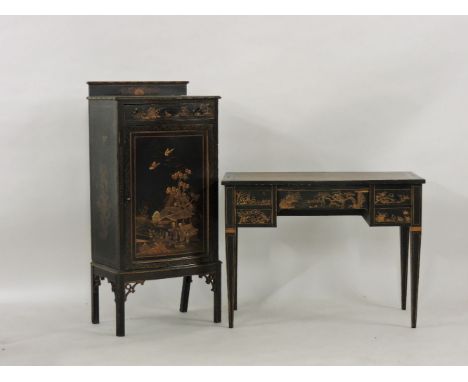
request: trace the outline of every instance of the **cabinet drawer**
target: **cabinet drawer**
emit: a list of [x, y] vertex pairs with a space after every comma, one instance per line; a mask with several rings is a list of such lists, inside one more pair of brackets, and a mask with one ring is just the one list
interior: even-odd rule
[[375, 198], [374, 198], [376, 206], [397, 205], [411, 205], [411, 188], [405, 189], [376, 189], [375, 192]]
[[188, 102], [169, 104], [144, 104], [126, 105], [124, 108], [124, 117], [126, 121], [138, 121], [177, 120], [202, 118], [207, 119], [215, 118], [215, 109], [213, 103], [208, 101], [204, 102], [194, 101], [192, 102]]
[[273, 213], [272, 209], [250, 208], [243, 209], [237, 209], [236, 214], [237, 224], [240, 226], [267, 226], [271, 227], [275, 225], [274, 222]]
[[254, 206], [271, 207], [273, 203], [272, 202], [273, 199], [272, 188], [236, 188], [236, 193], [235, 197], [236, 202], [236, 206], [241, 207]]
[[374, 217], [374, 221], [376, 225], [390, 225], [411, 224], [411, 207], [395, 207], [393, 208], [375, 208]]
[[322, 209], [368, 209], [368, 189], [340, 189], [338, 190], [278, 190], [278, 206], [280, 210], [299, 210]]

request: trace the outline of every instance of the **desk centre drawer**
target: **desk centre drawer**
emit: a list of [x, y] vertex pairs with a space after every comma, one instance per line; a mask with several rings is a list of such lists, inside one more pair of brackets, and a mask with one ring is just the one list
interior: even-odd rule
[[369, 193], [368, 189], [347, 189], [325, 190], [302, 190], [287, 189], [283, 190], [278, 190], [278, 206], [280, 210], [299, 210], [322, 209], [367, 209], [369, 204], [368, 199]]

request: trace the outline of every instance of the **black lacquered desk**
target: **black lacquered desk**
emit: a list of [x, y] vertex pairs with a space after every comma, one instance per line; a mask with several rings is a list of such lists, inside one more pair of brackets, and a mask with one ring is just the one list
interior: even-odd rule
[[234, 312], [237, 308], [237, 268], [238, 260], [237, 247], [239, 227], [276, 227], [277, 216], [359, 215], [363, 217], [370, 226], [383, 227], [400, 226], [401, 268], [401, 309], [406, 310], [409, 243], [411, 243], [411, 327], [416, 328], [421, 237], [422, 195], [422, 185], [425, 180], [410, 172], [250, 172], [226, 174], [221, 182], [225, 187], [225, 218], [226, 252], [229, 316], [229, 327], [233, 328]]

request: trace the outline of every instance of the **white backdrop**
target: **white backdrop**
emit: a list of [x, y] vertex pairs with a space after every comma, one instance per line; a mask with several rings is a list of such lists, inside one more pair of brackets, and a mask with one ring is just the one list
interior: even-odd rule
[[[0, 22], [0, 103], [0, 172], [1, 176], [0, 231], [0, 364], [466, 364], [468, 347], [468, 259], [466, 245], [468, 206], [467, 143], [468, 17], [1, 17]], [[127, 302], [127, 338], [115, 339], [113, 300], [108, 283], [101, 287], [101, 325], [89, 324], [89, 267], [90, 255], [87, 85], [89, 80], [189, 80], [189, 95], [220, 95], [219, 146], [220, 178], [227, 171], [412, 171], [427, 179], [423, 192], [423, 228], [419, 328], [411, 331], [409, 311], [399, 311], [399, 242], [397, 229], [369, 228], [361, 217], [279, 217], [278, 228], [240, 230], [239, 246], [239, 310], [234, 331], [227, 329], [226, 289], [223, 281], [223, 324], [212, 324], [212, 294], [202, 281], [193, 282], [188, 314], [177, 313], [181, 279], [147, 282]], [[220, 186], [220, 258], [224, 262], [223, 213], [223, 190]]]

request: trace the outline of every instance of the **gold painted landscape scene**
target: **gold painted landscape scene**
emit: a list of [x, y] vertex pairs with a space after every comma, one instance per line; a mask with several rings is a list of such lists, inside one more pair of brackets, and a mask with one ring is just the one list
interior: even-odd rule
[[197, 150], [186, 150], [184, 138], [177, 138], [177, 143], [171, 142], [167, 139], [146, 138], [141, 140], [140, 146], [137, 139], [137, 177], [136, 181], [137, 195], [135, 221], [135, 256], [140, 257], [156, 257], [196, 253], [203, 250], [203, 216], [201, 195], [202, 191], [201, 174], [201, 151], [198, 156]]

